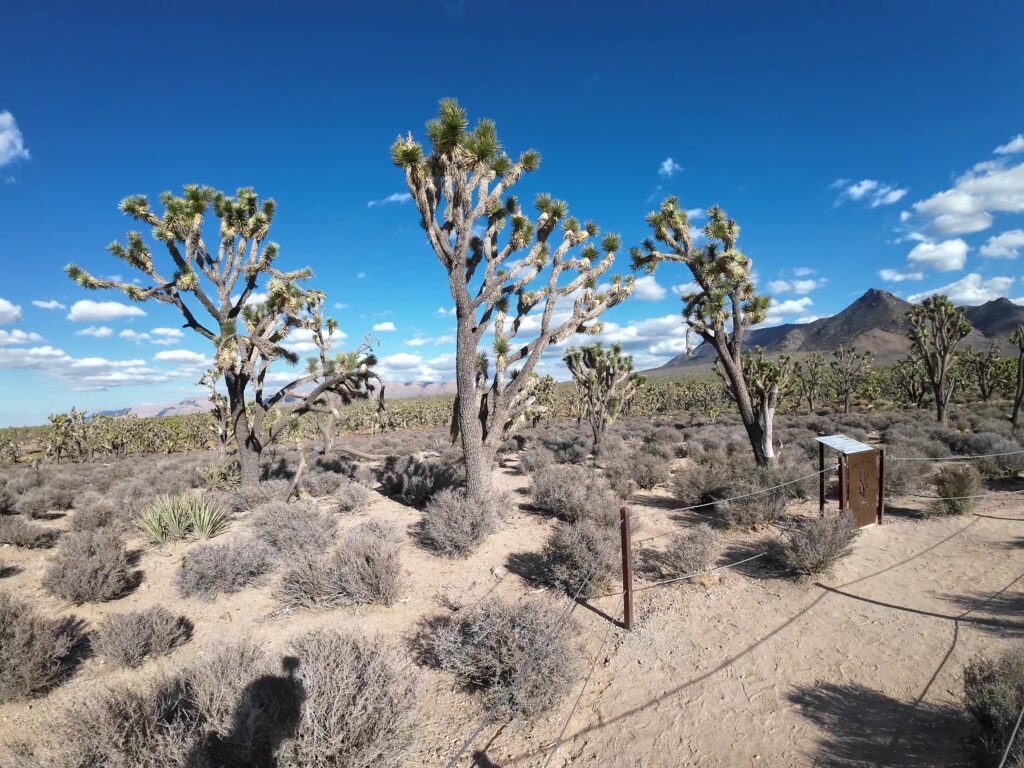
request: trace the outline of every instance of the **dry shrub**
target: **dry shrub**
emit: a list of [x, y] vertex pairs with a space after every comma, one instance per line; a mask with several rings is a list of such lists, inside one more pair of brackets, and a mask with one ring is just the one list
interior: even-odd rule
[[175, 579], [175, 584], [183, 595], [212, 599], [222, 593], [233, 593], [258, 582], [274, 568], [274, 555], [262, 542], [246, 537], [239, 537], [224, 542], [199, 545], [190, 550], [183, 560]]
[[7, 516], [0, 516], [0, 544], [7, 544], [25, 548], [44, 548], [53, 546], [58, 534], [38, 524], [28, 522], [22, 518]]
[[980, 495], [983, 489], [981, 475], [975, 468], [967, 464], [946, 464], [940, 468], [934, 479], [935, 488], [939, 499], [932, 503], [926, 514], [943, 516], [968, 514], [976, 507], [977, 499], [972, 497]]
[[98, 655], [108, 662], [128, 667], [135, 667], [148, 657], [166, 654], [187, 640], [191, 633], [191, 623], [184, 617], [176, 616], [160, 605], [146, 609], [110, 615], [99, 624], [92, 638], [92, 646]]
[[380, 604], [389, 606], [396, 602], [403, 586], [400, 552], [401, 540], [396, 528], [376, 521], [372, 521], [357, 526], [349, 531], [336, 551], [321, 559], [311, 553], [300, 558], [285, 571], [279, 589], [280, 598], [288, 607], [308, 607], [312, 606], [333, 607], [357, 604]]
[[484, 691], [492, 720], [509, 720], [520, 716], [531, 719], [549, 712], [575, 684], [581, 670], [578, 644], [579, 628], [556, 603], [536, 598], [529, 598], [516, 604], [498, 599], [447, 620], [433, 623], [423, 639], [423, 645], [430, 660], [438, 667], [453, 674], [466, 689]]
[[420, 540], [431, 550], [448, 557], [465, 557], [478, 548], [485, 538], [496, 529], [501, 515], [501, 509], [513, 503], [508, 498], [494, 493], [487, 499], [479, 501], [467, 499], [465, 489], [446, 489], [434, 495], [425, 508], [418, 532]]
[[555, 464], [542, 469], [533, 477], [532, 488], [534, 506], [570, 522], [586, 519], [595, 519], [607, 522], [617, 521], [619, 505], [612, 493], [607, 480], [582, 466]]
[[74, 648], [81, 639], [74, 619], [46, 619], [28, 604], [20, 601], [5, 593], [0, 593], [0, 704], [21, 700], [44, 692], [59, 684], [70, 673]]
[[303, 484], [304, 488], [309, 495], [316, 498], [327, 496], [333, 494], [342, 484], [347, 479], [339, 473], [328, 471], [315, 471], [303, 477]]
[[[966, 707], [975, 717], [980, 725], [980, 741], [983, 749], [991, 758], [997, 758], [1005, 748], [1024, 704], [1024, 651], [1017, 649], [1007, 653], [996, 659], [979, 658], [970, 662], [964, 669], [964, 699]], [[1024, 761], [1024, 740], [1018, 735], [1010, 754], [1013, 760]]]
[[445, 489], [465, 485], [465, 464], [460, 451], [450, 450], [439, 457], [422, 459], [414, 456], [388, 456], [381, 471], [380, 481], [384, 495], [398, 497], [415, 506], [422, 506], [434, 494]]
[[71, 517], [71, 529], [77, 531], [94, 530], [107, 527], [122, 526], [124, 522], [124, 514], [114, 502], [103, 495], [94, 491], [86, 491], [76, 499], [75, 509]]
[[547, 583], [572, 595], [594, 596], [605, 591], [615, 575], [620, 559], [620, 549], [619, 526], [587, 519], [571, 523], [559, 522], [543, 548], [544, 578]]
[[719, 538], [717, 533], [707, 524], [700, 524], [690, 529], [679, 532], [671, 538], [669, 546], [662, 555], [661, 559], [670, 577], [677, 577], [704, 572], [713, 567], [715, 561]]
[[64, 539], [42, 581], [43, 587], [60, 598], [75, 604], [106, 601], [120, 597], [130, 590], [135, 580], [131, 568], [129, 557], [122, 539], [116, 532], [102, 529], [71, 533]]
[[585, 441], [582, 437], [566, 437], [549, 440], [545, 443], [551, 451], [554, 461], [560, 464], [570, 464], [577, 465], [585, 463], [590, 454], [589, 441]]
[[886, 448], [885, 479], [886, 498], [892, 498], [908, 495], [919, 494], [932, 480], [932, 470], [928, 467], [926, 462], [890, 460], [890, 457], [914, 456], [913, 447], [903, 444], [895, 444]]
[[334, 518], [311, 505], [301, 503], [289, 504], [279, 500], [261, 505], [253, 512], [250, 523], [253, 532], [257, 538], [268, 546], [270, 550], [285, 560], [306, 553], [321, 553], [329, 549], [333, 543], [337, 524]]
[[373, 495], [372, 491], [361, 483], [343, 477], [341, 484], [333, 492], [332, 499], [335, 511], [343, 513], [357, 513], [369, 505]]
[[768, 548], [769, 559], [787, 571], [804, 576], [817, 575], [828, 571], [841, 559], [851, 552], [853, 541], [859, 533], [852, 516], [847, 513], [804, 519], [794, 527], [785, 538], [772, 541]]
[[641, 451], [626, 454], [606, 467], [605, 475], [620, 497], [625, 498], [620, 491], [627, 483], [629, 487], [634, 484], [641, 489], [649, 490], [668, 481], [671, 477], [669, 459], [659, 454]]
[[399, 651], [389, 643], [349, 631], [318, 630], [297, 638], [291, 651], [298, 660], [296, 679], [306, 694], [299, 724], [281, 765], [314, 767], [345, 766], [372, 768], [397, 768], [408, 764], [410, 750], [415, 740], [417, 679], [408, 671]]
[[532, 445], [523, 450], [520, 456], [520, 467], [523, 472], [528, 473], [533, 473], [554, 463], [554, 454], [550, 449], [543, 445]]
[[644, 434], [640, 450], [644, 453], [662, 458], [667, 462], [681, 453], [680, 434], [674, 429], [670, 427], [657, 427]]
[[74, 495], [70, 488], [51, 485], [40, 485], [26, 491], [15, 501], [15, 510], [19, 513], [34, 518], [44, 517], [54, 511], [65, 511], [72, 508]]
[[241, 468], [237, 459], [227, 458], [222, 460], [213, 462], [200, 468], [199, 473], [204, 485], [211, 490], [229, 491], [239, 488], [241, 484]]
[[690, 464], [675, 474], [673, 489], [676, 500], [685, 506], [709, 504], [730, 497], [739, 477], [751, 467], [741, 463], [737, 458], [718, 451], [703, 451], [692, 455]]

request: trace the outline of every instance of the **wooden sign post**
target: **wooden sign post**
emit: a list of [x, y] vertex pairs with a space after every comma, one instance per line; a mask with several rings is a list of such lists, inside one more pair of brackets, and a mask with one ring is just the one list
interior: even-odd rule
[[826, 498], [825, 489], [825, 448], [830, 447], [838, 453], [839, 487], [839, 511], [851, 513], [858, 527], [882, 522], [884, 511], [884, 451], [865, 444], [843, 435], [833, 435], [817, 438], [819, 445], [819, 512], [824, 515]]

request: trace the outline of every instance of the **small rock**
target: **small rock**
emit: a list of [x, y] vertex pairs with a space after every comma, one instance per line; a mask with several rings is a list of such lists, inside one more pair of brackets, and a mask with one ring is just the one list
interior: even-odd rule
[[499, 580], [504, 578], [508, 573], [507, 569], [502, 566], [497, 566], [491, 569], [492, 575]]

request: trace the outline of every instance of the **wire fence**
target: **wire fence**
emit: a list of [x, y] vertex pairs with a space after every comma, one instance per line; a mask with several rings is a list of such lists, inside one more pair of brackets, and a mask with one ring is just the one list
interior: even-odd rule
[[887, 456], [887, 460], [898, 461], [919, 461], [934, 462], [957, 461], [991, 458], [1005, 457], [1024, 454], [1024, 450], [989, 454], [951, 456], [945, 457], [903, 457]]

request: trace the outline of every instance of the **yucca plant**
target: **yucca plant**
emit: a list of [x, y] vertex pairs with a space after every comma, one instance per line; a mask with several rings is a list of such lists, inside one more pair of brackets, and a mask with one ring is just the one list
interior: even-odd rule
[[159, 496], [136, 521], [136, 525], [153, 543], [158, 544], [184, 539], [190, 536], [199, 539], [211, 538], [224, 532], [230, 523], [230, 518], [214, 501], [199, 495], [186, 493], [178, 496]]

